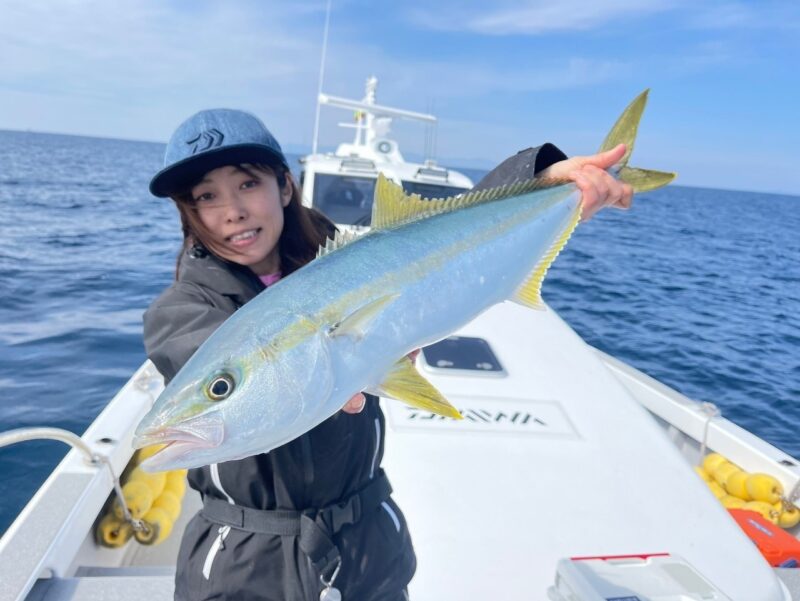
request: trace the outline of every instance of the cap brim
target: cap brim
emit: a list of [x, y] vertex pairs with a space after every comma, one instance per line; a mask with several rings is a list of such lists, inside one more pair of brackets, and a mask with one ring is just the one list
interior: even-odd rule
[[151, 194], [157, 197], [167, 197], [185, 191], [201, 179], [203, 175], [214, 169], [228, 165], [252, 163], [282, 164], [288, 169], [284, 156], [262, 145], [246, 144], [228, 146], [189, 157], [171, 165], [158, 173], [152, 178], [149, 187]]

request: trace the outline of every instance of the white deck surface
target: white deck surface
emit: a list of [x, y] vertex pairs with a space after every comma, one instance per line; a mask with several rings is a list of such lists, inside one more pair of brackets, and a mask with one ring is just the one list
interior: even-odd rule
[[[668, 552], [682, 557], [733, 600], [770, 601], [786, 598], [772, 569], [713, 497], [650, 414], [637, 404], [586, 344], [551, 311], [536, 312], [508, 303], [494, 308], [459, 333], [494, 340], [515, 340], [527, 350], [493, 346], [509, 377], [452, 378], [441, 374], [426, 374], [455, 405], [475, 416], [491, 416], [491, 424], [478, 417], [465, 426], [441, 419], [423, 419], [425, 415], [394, 401], [382, 401], [388, 418], [385, 466], [413, 535], [419, 568], [410, 590], [413, 601], [472, 598], [515, 600], [546, 599], [546, 587], [554, 582], [557, 559], [566, 557]], [[525, 425], [508, 417], [523, 407], [530, 415]]]

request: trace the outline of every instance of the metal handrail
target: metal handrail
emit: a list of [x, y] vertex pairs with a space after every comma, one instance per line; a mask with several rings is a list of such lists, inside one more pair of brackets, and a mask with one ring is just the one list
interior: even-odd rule
[[109, 471], [118, 498], [124, 515], [124, 519], [137, 526], [138, 520], [133, 520], [125, 502], [120, 483], [107, 456], [94, 452], [84, 440], [70, 431], [58, 428], [46, 427], [32, 427], [15, 429], [0, 434], [0, 448], [22, 442], [46, 439], [60, 441], [78, 450], [82, 453], [87, 464], [95, 466], [101, 463], [105, 465]]

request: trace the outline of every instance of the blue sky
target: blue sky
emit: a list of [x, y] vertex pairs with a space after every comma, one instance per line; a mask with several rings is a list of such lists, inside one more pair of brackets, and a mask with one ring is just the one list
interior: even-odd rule
[[[488, 167], [524, 147], [551, 140], [571, 155], [593, 153], [621, 109], [644, 87], [652, 90], [632, 164], [678, 171], [681, 184], [800, 194], [800, 3], [794, 0], [743, 3], [727, 0], [611, 0], [382, 2], [333, 0], [324, 90], [335, 95], [360, 98], [367, 76], [379, 77], [378, 101], [385, 104], [438, 115], [437, 156], [444, 164]], [[220, 106], [248, 109], [259, 115], [288, 150], [298, 152], [310, 148], [326, 2], [86, 0], [41, 1], [5, 0], [0, 24], [0, 128], [164, 141], [179, 122], [198, 109]], [[324, 108], [321, 141], [324, 148], [351, 136], [335, 126], [351, 116], [336, 109]], [[423, 152], [424, 126], [397, 122], [394, 132], [408, 156]]]

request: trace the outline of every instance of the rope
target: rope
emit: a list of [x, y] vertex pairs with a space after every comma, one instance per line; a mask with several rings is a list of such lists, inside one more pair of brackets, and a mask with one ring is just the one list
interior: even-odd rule
[[783, 500], [796, 506], [796, 502], [800, 496], [800, 479], [799, 479], [789, 493]]
[[715, 404], [708, 402], [702, 402], [700, 405], [700, 412], [706, 415], [706, 419], [704, 425], [703, 435], [701, 443], [698, 465], [702, 465], [703, 460], [706, 454], [709, 429], [710, 424], [713, 418], [721, 415], [721, 412]]

